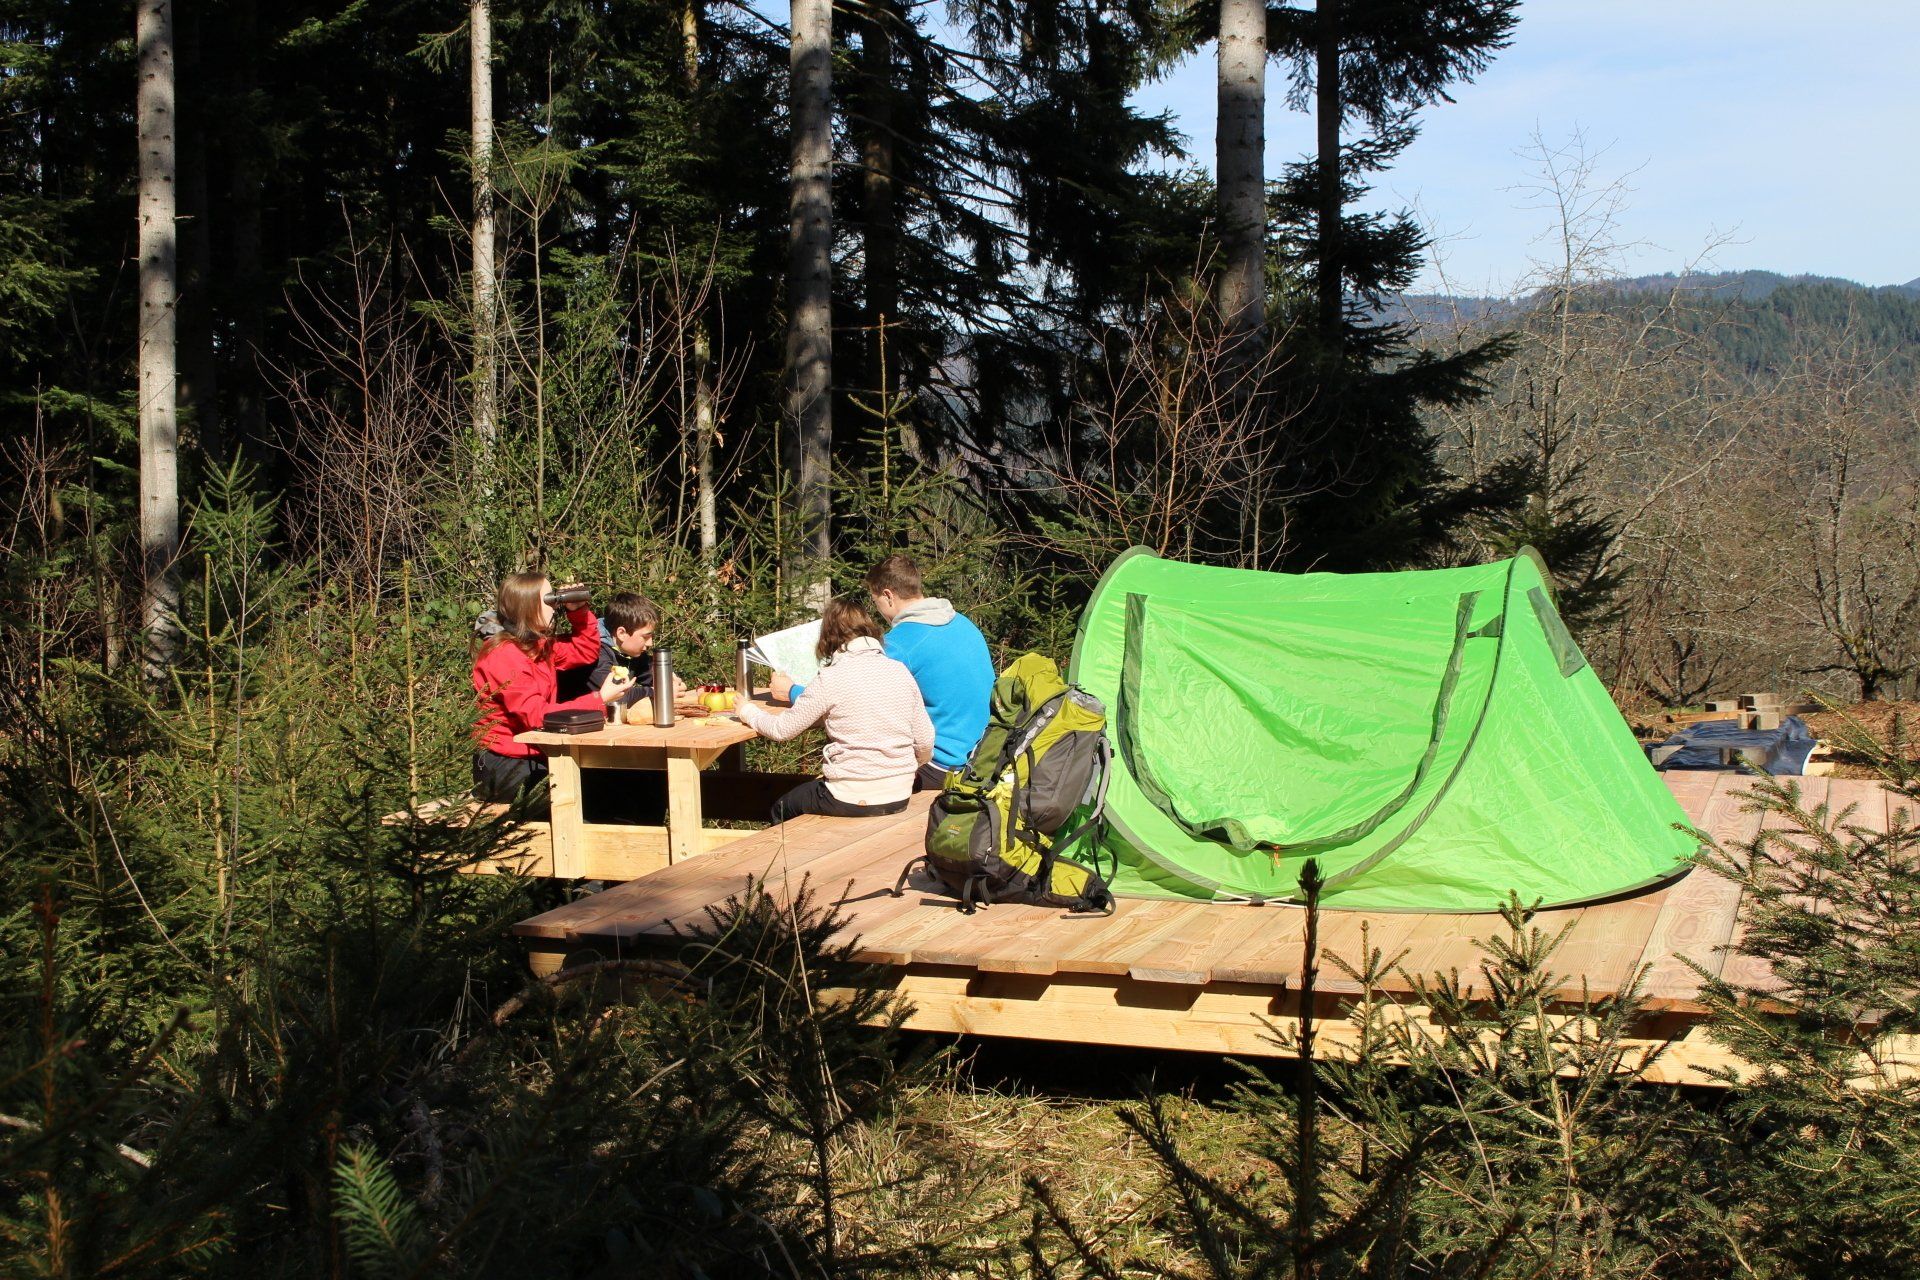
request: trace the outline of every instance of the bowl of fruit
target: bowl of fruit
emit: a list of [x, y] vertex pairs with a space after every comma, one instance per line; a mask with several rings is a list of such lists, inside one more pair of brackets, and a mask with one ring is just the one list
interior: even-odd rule
[[698, 692], [698, 702], [711, 714], [719, 714], [735, 710], [738, 694], [729, 686], [717, 683], [701, 685]]

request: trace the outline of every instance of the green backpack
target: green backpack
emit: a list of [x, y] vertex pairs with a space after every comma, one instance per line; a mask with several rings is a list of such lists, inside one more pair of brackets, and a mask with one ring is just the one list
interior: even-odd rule
[[[991, 720], [964, 770], [951, 774], [930, 811], [924, 854], [905, 867], [894, 891], [899, 896], [914, 868], [923, 864], [960, 899], [961, 911], [996, 902], [1022, 902], [1066, 907], [1075, 912], [1112, 912], [1114, 903], [1106, 882], [1093, 868], [1061, 854], [1097, 828], [1103, 810], [1111, 755], [1102, 703], [1062, 678], [1054, 661], [1031, 652], [1012, 662], [993, 687]], [[1076, 813], [1081, 820], [1069, 833], [1057, 834]]]

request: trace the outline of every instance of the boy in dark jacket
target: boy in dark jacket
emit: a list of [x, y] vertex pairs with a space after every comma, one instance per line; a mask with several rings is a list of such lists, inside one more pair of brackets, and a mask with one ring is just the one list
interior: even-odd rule
[[[611, 675], [622, 672], [634, 682], [632, 688], [617, 701], [630, 710], [653, 696], [652, 662], [646, 657], [653, 645], [660, 618], [658, 607], [644, 595], [624, 591], [609, 598], [599, 621], [601, 644], [597, 660], [586, 674], [586, 689], [597, 691]], [[685, 694], [685, 684], [676, 675], [674, 694], [678, 699]]]
[[[611, 678], [632, 679], [632, 687], [614, 701], [627, 710], [628, 723], [649, 723], [652, 717], [653, 673], [649, 656], [662, 615], [653, 601], [638, 593], [624, 592], [610, 596], [599, 615], [600, 644], [596, 661], [583, 672], [585, 689], [598, 690]], [[653, 771], [631, 772], [585, 770], [582, 779], [582, 799], [588, 821], [656, 824], [664, 821], [666, 799], [664, 775]], [[674, 682], [677, 701], [684, 695], [684, 685], [676, 675]]]

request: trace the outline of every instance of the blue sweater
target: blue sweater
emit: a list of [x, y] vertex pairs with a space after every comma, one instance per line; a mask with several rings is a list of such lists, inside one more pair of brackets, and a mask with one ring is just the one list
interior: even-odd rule
[[[938, 598], [917, 602], [893, 624], [884, 639], [885, 653], [908, 667], [918, 685], [936, 733], [932, 762], [943, 768], [963, 767], [988, 724], [995, 673], [988, 645], [976, 625]], [[795, 685], [791, 697], [797, 702], [804, 688]]]

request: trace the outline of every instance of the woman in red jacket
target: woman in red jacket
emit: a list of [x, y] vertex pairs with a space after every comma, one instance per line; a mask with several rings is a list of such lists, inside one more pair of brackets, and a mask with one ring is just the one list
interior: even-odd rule
[[618, 699], [631, 685], [631, 681], [609, 678], [598, 691], [562, 703], [557, 696], [557, 671], [592, 664], [598, 659], [601, 641], [595, 616], [584, 604], [567, 612], [573, 634], [558, 641], [552, 635], [553, 608], [545, 599], [552, 589], [544, 574], [520, 573], [507, 576], [500, 588], [494, 613], [499, 630], [483, 639], [476, 652], [472, 678], [480, 704], [473, 769], [475, 796], [484, 802], [509, 802], [546, 774], [545, 759], [538, 749], [514, 742], [514, 735], [539, 728], [546, 714], [561, 709], [599, 708]]

